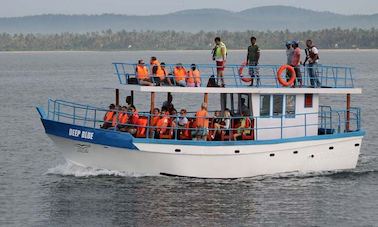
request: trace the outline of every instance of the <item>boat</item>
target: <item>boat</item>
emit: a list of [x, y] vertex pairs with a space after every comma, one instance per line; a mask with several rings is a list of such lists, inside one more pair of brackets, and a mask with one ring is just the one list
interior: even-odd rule
[[[285, 173], [307, 173], [353, 169], [357, 164], [363, 137], [365, 133], [361, 126], [361, 113], [359, 107], [351, 107], [351, 94], [361, 94], [362, 89], [355, 86], [351, 67], [319, 65], [316, 69], [317, 78], [322, 86], [315, 87], [312, 82], [313, 78], [308, 75], [307, 67], [302, 67], [302, 86], [283, 86], [280, 82], [283, 76], [278, 74], [280, 65], [256, 65], [260, 75], [259, 86], [249, 86], [251, 81], [246, 72], [249, 66], [241, 65], [227, 65], [224, 74], [226, 87], [212, 86], [210, 82], [216, 80], [216, 66], [208, 64], [196, 65], [201, 72], [201, 85], [197, 87], [161, 86], [143, 86], [138, 83], [135, 70], [136, 64], [120, 62], [114, 62], [116, 84], [112, 88], [115, 92], [115, 105], [120, 105], [120, 92], [130, 96], [131, 103], [137, 106], [136, 93], [141, 94], [149, 104], [145, 111], [139, 111], [139, 121], [134, 124], [127, 123], [129, 127], [136, 129], [136, 133], [120, 131], [118, 119], [112, 127], [104, 129], [104, 115], [109, 111], [108, 107], [83, 104], [65, 100], [53, 99], [48, 100], [47, 108], [37, 107], [38, 112], [46, 133], [61, 151], [67, 161], [79, 166], [149, 175], [159, 175], [204, 178], [240, 178]], [[220, 112], [231, 111], [231, 127], [218, 130], [221, 138], [214, 139], [209, 135], [203, 140], [194, 140], [192, 135], [196, 128], [190, 123], [183, 127], [166, 125], [164, 135], [155, 136], [157, 127], [151, 124], [157, 94], [162, 95], [185, 95], [189, 101], [195, 96], [205, 103], [209, 103], [209, 96], [215, 98], [211, 103], [218, 103]], [[345, 106], [337, 109], [337, 105], [320, 105], [322, 95], [329, 99], [335, 96], [346, 96]], [[195, 121], [194, 113], [199, 109], [201, 104], [196, 102], [187, 107], [189, 123]], [[242, 119], [248, 119], [249, 125], [241, 129], [241, 135], [235, 141], [233, 137], [238, 131]], [[247, 116], [241, 114], [242, 104], [251, 111]], [[213, 110], [209, 110], [208, 119], [211, 123]], [[210, 123], [209, 134], [215, 131], [214, 126]], [[167, 68], [172, 72], [175, 65], [167, 64]], [[118, 116], [122, 110], [111, 110]], [[175, 121], [176, 116], [170, 116]]]

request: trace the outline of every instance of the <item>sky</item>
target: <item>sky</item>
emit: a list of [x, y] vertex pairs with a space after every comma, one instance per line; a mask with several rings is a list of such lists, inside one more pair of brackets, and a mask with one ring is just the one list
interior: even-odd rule
[[240, 11], [246, 9], [260, 6], [275, 5], [286, 5], [319, 11], [328, 11], [347, 15], [356, 14], [373, 14], [378, 13], [378, 0], [284, 0], [142, 0], [51, 0], [0, 0], [0, 17], [12, 17], [45, 14], [87, 14], [91, 15], [96, 14], [111, 13], [133, 15], [145, 15], [164, 14], [187, 9], [210, 8], [218, 8], [233, 11]]

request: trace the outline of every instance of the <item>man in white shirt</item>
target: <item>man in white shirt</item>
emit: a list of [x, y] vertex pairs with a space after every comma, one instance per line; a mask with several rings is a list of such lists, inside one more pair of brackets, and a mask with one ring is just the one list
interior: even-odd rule
[[308, 72], [310, 80], [311, 86], [312, 87], [321, 87], [321, 84], [318, 78], [317, 67], [317, 66], [319, 59], [319, 53], [318, 49], [314, 46], [312, 40], [307, 40], [306, 43], [307, 48], [306, 49], [306, 55], [305, 64], [307, 61], [309, 62], [308, 67]]

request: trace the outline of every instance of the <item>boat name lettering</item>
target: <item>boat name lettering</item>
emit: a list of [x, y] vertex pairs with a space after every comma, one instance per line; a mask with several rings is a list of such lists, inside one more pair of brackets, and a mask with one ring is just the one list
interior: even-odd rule
[[74, 129], [70, 128], [69, 131], [69, 136], [78, 137], [85, 139], [88, 139], [93, 140], [93, 136], [94, 134], [93, 132], [83, 131], [82, 131], [78, 129]]

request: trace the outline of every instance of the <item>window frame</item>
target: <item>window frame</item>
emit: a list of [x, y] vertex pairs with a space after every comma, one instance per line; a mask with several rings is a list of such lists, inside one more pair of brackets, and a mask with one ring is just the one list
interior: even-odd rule
[[[285, 95], [284, 101], [285, 103], [285, 107], [284, 114], [285, 118], [295, 118], [296, 116], [296, 95], [290, 94], [292, 95]], [[288, 101], [287, 97], [289, 96], [292, 96], [293, 98], [293, 104], [294, 110], [294, 114], [287, 114], [287, 99]]]
[[[268, 94], [261, 94], [260, 97], [260, 104], [259, 113], [260, 117], [265, 118], [270, 118], [271, 116], [273, 106], [272, 103], [272, 95]], [[265, 96], [269, 97], [269, 110], [267, 114], [268, 115], [262, 115], [263, 100], [263, 96]]]
[[[272, 109], [271, 114], [272, 118], [279, 118], [283, 117], [284, 109], [285, 109], [284, 104], [285, 104], [285, 100], [284, 100], [286, 95], [282, 94], [274, 94], [272, 95], [271, 96]], [[274, 110], [274, 97], [282, 97], [281, 111], [282, 112], [277, 115], [275, 115]]]
[[[304, 108], [313, 108], [313, 103], [314, 95], [311, 93], [305, 93], [304, 96]], [[311, 102], [310, 104], [312, 105], [309, 105], [307, 98], [309, 96], [311, 96]]]

